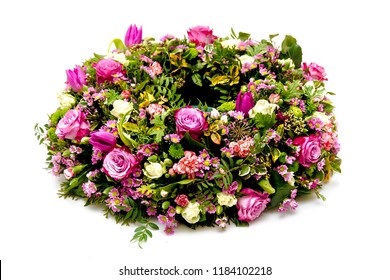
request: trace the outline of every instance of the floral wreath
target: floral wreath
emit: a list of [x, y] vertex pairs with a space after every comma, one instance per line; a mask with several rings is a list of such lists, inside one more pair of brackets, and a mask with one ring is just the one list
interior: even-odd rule
[[245, 225], [254, 220], [267, 208], [277, 208], [281, 212], [297, 209], [297, 197], [313, 192], [323, 199], [319, 191], [323, 183], [328, 181], [333, 171], [340, 172], [341, 159], [337, 157], [339, 147], [334, 109], [324, 83], [327, 79], [324, 68], [314, 63], [302, 63], [302, 50], [294, 37], [286, 35], [280, 47], [275, 47], [272, 34], [268, 40], [255, 41], [248, 34], [232, 32], [231, 37], [217, 37], [209, 27], [199, 26], [189, 29], [188, 38], [180, 39], [168, 34], [158, 41], [142, 38], [142, 27], [131, 25], [127, 31], [124, 42], [115, 38], [110, 45], [116, 48], [105, 55], [96, 55], [67, 72], [66, 88], [58, 95], [60, 106], [50, 117], [47, 124], [35, 127], [37, 139], [47, 147], [49, 157], [47, 163], [53, 174], [65, 178], [59, 191], [60, 197], [83, 198], [86, 205], [103, 205], [106, 218], [111, 214], [121, 224], [139, 223], [132, 241], [145, 242], [159, 226], [151, 218], [155, 216], [167, 234], [173, 234], [179, 222], [193, 228], [200, 226], [218, 226], [223, 229], [231, 222], [237, 225]]

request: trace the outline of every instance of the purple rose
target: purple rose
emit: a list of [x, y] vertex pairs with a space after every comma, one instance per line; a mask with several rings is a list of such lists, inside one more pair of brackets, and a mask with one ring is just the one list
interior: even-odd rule
[[327, 81], [329, 79], [325, 78], [326, 74], [324, 69], [323, 67], [318, 65], [315, 63], [311, 63], [308, 65], [305, 63], [303, 63], [302, 66], [303, 74], [306, 79], [310, 81], [313, 80], [323, 81]]
[[251, 92], [247, 92], [243, 93], [240, 91], [237, 97], [236, 102], [236, 111], [238, 111], [243, 112], [245, 117], [248, 117], [249, 115], [248, 113], [250, 109], [252, 109], [254, 106], [254, 102], [253, 95]]
[[197, 27], [190, 28], [187, 32], [189, 41], [194, 43], [199, 46], [203, 47], [208, 44], [212, 44], [217, 37], [212, 34], [213, 32], [209, 27], [203, 26], [195, 26]]
[[82, 111], [77, 109], [73, 109], [68, 111], [67, 112], [57, 125], [55, 133], [61, 139], [65, 139], [63, 138], [80, 141], [81, 139], [89, 134], [89, 129], [90, 127], [88, 121], [86, 120], [86, 116]]
[[131, 154], [122, 149], [115, 148], [109, 152], [104, 159], [103, 164], [103, 170], [107, 175], [116, 180], [120, 180], [125, 178], [129, 176], [137, 162], [136, 158]]
[[136, 25], [130, 25], [130, 26], [127, 31], [125, 37], [125, 44], [128, 48], [129, 47], [136, 44], [140, 44], [142, 41], [142, 25], [139, 29]]
[[97, 131], [92, 133], [89, 141], [91, 145], [103, 152], [108, 152], [113, 148], [116, 146], [116, 137], [111, 133], [103, 131]]
[[67, 82], [70, 86], [75, 92], [79, 92], [82, 91], [84, 85], [86, 85], [86, 75], [80, 66], [77, 65], [73, 70], [66, 70], [67, 80]]
[[310, 167], [311, 163], [317, 163], [321, 155], [320, 141], [317, 136], [313, 135], [309, 135], [311, 136], [299, 137], [295, 138], [293, 144], [300, 147], [299, 151], [298, 162], [305, 167]]
[[207, 130], [208, 124], [204, 116], [203, 112], [198, 109], [194, 108], [187, 106], [189, 107], [182, 108], [176, 111], [174, 116], [176, 123], [176, 131], [182, 138], [187, 131], [190, 135], [194, 140], [200, 141], [200, 137], [202, 136], [204, 130]]
[[238, 220], [247, 222], [252, 221], [259, 217], [262, 212], [266, 209], [267, 203], [271, 202], [267, 193], [263, 193], [255, 191], [249, 188], [245, 188], [239, 192], [245, 194], [237, 200], [236, 206], [238, 210]]
[[122, 66], [123, 65], [118, 62], [111, 59], [103, 59], [96, 63], [94, 67], [96, 70], [96, 74], [97, 82], [100, 83], [107, 81], [111, 82], [113, 80], [113, 76], [117, 74], [121, 74], [122, 70]]

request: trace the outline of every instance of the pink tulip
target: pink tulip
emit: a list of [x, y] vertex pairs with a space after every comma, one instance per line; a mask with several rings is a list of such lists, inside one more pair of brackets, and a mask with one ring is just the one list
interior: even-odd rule
[[139, 29], [136, 25], [130, 25], [130, 26], [127, 31], [125, 37], [125, 44], [128, 48], [129, 47], [136, 44], [140, 44], [142, 41], [142, 25]]

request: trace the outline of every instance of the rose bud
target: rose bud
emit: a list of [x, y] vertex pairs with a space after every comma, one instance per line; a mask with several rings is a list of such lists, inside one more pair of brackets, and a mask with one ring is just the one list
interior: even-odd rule
[[251, 92], [244, 92], [246, 93], [239, 92], [239, 93], [236, 100], [236, 111], [238, 111], [243, 112], [245, 117], [248, 117], [249, 114], [248, 113], [254, 106], [254, 101], [253, 96]]
[[111, 133], [102, 131], [98, 131], [93, 133], [92, 133], [90, 138], [89, 141], [91, 145], [103, 152], [108, 152], [116, 146], [116, 137]]
[[139, 44], [142, 42], [142, 25], [139, 29], [136, 25], [130, 25], [130, 26], [127, 31], [125, 37], [125, 44], [127, 47], [131, 47], [132, 45]]
[[67, 82], [70, 86], [75, 92], [79, 92], [82, 91], [84, 85], [86, 85], [86, 75], [80, 66], [76, 66], [73, 70], [66, 70], [67, 80]]

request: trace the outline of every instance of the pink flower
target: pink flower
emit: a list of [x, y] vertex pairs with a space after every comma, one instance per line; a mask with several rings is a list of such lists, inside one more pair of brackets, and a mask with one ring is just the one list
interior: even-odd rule
[[255, 191], [249, 188], [245, 188], [240, 191], [245, 195], [238, 199], [236, 204], [238, 211], [238, 220], [247, 222], [252, 221], [259, 217], [261, 213], [265, 210], [268, 202], [270, 202], [270, 198], [268, 198], [268, 194]]
[[195, 44], [203, 47], [208, 44], [212, 44], [217, 37], [212, 34], [212, 30], [208, 27], [204, 26], [196, 26], [187, 31], [189, 41], [195, 43]]
[[122, 149], [115, 148], [109, 152], [105, 158], [103, 162], [103, 170], [107, 175], [116, 180], [120, 180], [129, 176], [137, 162], [136, 158], [131, 154]]
[[136, 44], [140, 44], [142, 41], [142, 25], [139, 29], [136, 25], [130, 25], [130, 26], [127, 31], [125, 37], [125, 44], [128, 48], [129, 47]]
[[98, 83], [102, 83], [106, 81], [112, 82], [111, 81], [113, 80], [113, 76], [116, 75], [121, 74], [122, 68], [122, 64], [118, 62], [111, 59], [103, 59], [98, 62], [98, 63], [93, 66], [96, 70], [96, 78]]
[[82, 91], [84, 85], [86, 85], [86, 75], [80, 66], [77, 65], [73, 70], [66, 70], [67, 80], [67, 82], [70, 86], [75, 92], [79, 92]]
[[310, 81], [313, 80], [323, 81], [327, 81], [329, 79], [325, 78], [326, 74], [324, 68], [314, 63], [310, 63], [308, 67], [306, 63], [303, 63], [302, 66], [303, 74], [306, 79]]
[[189, 201], [188, 196], [184, 194], [181, 194], [177, 196], [174, 201], [175, 201], [176, 204], [182, 207], [186, 207], [188, 205]]
[[111, 133], [103, 131], [97, 131], [92, 133], [89, 141], [91, 145], [103, 152], [107, 152], [114, 148], [116, 144], [116, 137]]
[[270, 93], [269, 100], [270, 102], [274, 104], [277, 104], [280, 100], [280, 95], [278, 94], [272, 93], [271, 95]]
[[89, 134], [89, 129], [90, 127], [85, 115], [81, 110], [75, 109], [67, 111], [67, 112], [57, 125], [55, 133], [61, 139], [69, 139], [73, 140], [74, 139], [78, 141]]
[[63, 173], [65, 178], [68, 180], [69, 180], [74, 177], [73, 167], [72, 169], [72, 167], [68, 167], [70, 168], [65, 169]]
[[146, 112], [151, 116], [151, 120], [156, 114], [161, 114], [166, 111], [165, 110], [164, 108], [161, 104], [153, 103], [146, 108]]
[[194, 179], [197, 172], [201, 170], [202, 164], [202, 160], [198, 158], [194, 152], [190, 151], [184, 151], [184, 156], [179, 162], [174, 164], [172, 168], [173, 171], [177, 174], [186, 174], [189, 179]]
[[248, 117], [249, 115], [248, 113], [250, 109], [252, 109], [254, 106], [254, 102], [253, 95], [250, 91], [242, 93], [241, 91], [240, 91], [237, 97], [236, 102], [236, 111], [238, 111], [243, 112], [245, 117]]
[[317, 163], [321, 155], [320, 141], [317, 136], [313, 135], [309, 135], [311, 136], [299, 137], [295, 138], [293, 144], [300, 147], [298, 154], [298, 162], [305, 167], [310, 167], [311, 163]]
[[253, 146], [254, 142], [252, 137], [247, 137], [247, 138], [240, 140], [237, 142], [230, 142], [229, 147], [230, 150], [232, 150], [235, 156], [239, 156], [240, 158], [244, 158], [248, 156], [249, 155], [251, 146]]
[[150, 67], [154, 75], [158, 75], [162, 73], [162, 68], [160, 64], [158, 63], [160, 62], [153, 62], [151, 66]]
[[200, 141], [200, 137], [202, 136], [204, 130], [207, 130], [208, 124], [204, 116], [203, 112], [198, 109], [194, 108], [187, 106], [189, 107], [182, 108], [176, 111], [174, 116], [176, 123], [176, 131], [182, 138], [188, 131], [190, 135], [194, 140]]

